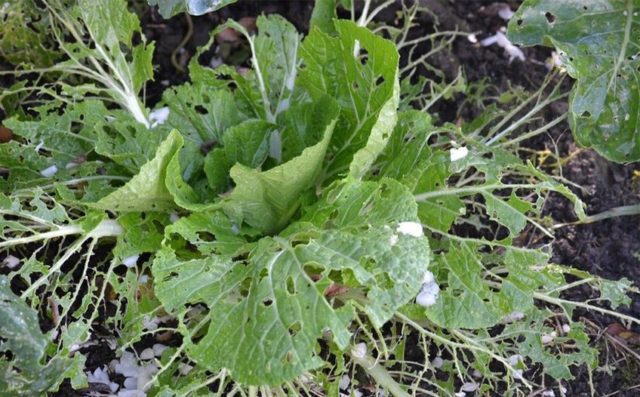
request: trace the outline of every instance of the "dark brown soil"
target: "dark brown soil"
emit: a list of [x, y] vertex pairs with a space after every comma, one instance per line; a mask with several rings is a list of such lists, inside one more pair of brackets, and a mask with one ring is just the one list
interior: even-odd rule
[[[633, 281], [636, 285], [640, 284], [640, 216], [618, 217], [590, 224], [567, 226], [557, 230], [553, 248], [553, 262], [574, 267], [608, 279], [616, 280], [625, 277]], [[525, 147], [537, 150], [548, 149], [559, 154], [562, 159], [571, 156], [569, 161], [562, 166], [562, 176], [582, 187], [573, 189], [586, 202], [588, 214], [596, 214], [620, 206], [640, 203], [640, 164], [621, 165], [610, 162], [589, 149], [580, 148], [573, 140], [567, 123], [552, 128], [547, 135], [523, 142]], [[451, 54], [446, 54], [447, 62], [453, 65], [462, 65], [469, 81], [478, 81], [487, 76], [500, 93], [510, 87], [520, 86], [532, 91], [539, 87], [547, 72], [543, 64], [550, 51], [543, 48], [525, 48], [526, 62], [515, 61], [510, 64], [499, 48], [481, 48], [463, 39], [456, 41]], [[466, 1], [448, 2], [437, 0], [421, 0], [435, 9], [441, 23], [447, 29], [461, 28], [471, 32], [482, 32], [486, 35], [499, 29], [504, 23], [493, 11], [497, 3], [490, 1]], [[640, 391], [637, 387], [637, 363], [624, 363], [611, 374], [600, 371], [595, 373], [592, 382], [597, 395], [638, 396]], [[565, 199], [553, 196], [546, 204], [546, 212], [562, 223], [575, 221], [571, 204]], [[568, 396], [591, 396], [587, 371], [579, 370], [576, 374], [576, 379], [565, 384]], [[583, 313], [587, 319], [603, 329], [617, 320], [608, 317], [591, 313]], [[618, 308], [621, 312], [636, 318], [640, 318], [640, 299], [634, 295], [631, 306]], [[596, 297], [589, 288], [573, 290], [566, 298], [581, 301]], [[446, 105], [439, 108], [441, 120], [451, 120], [456, 115], [445, 112], [457, 111], [455, 102], [451, 108]], [[475, 110], [471, 109], [462, 117], [473, 117]], [[560, 111], [567, 106], [562, 103], [552, 110]], [[507, 2], [515, 9], [518, 1]]]

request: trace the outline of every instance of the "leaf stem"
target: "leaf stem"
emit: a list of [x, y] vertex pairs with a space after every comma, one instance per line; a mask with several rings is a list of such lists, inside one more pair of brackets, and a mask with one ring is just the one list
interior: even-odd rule
[[444, 196], [457, 195], [464, 195], [480, 193], [485, 193], [488, 191], [500, 189], [532, 189], [542, 187], [538, 184], [488, 184], [490, 185], [478, 186], [473, 186], [457, 188], [445, 189], [421, 193], [414, 196], [415, 200], [419, 202], [425, 201], [432, 198]]
[[568, 300], [560, 298], [554, 298], [542, 293], [538, 292], [534, 292], [533, 297], [536, 299], [562, 307], [564, 305], [570, 305], [581, 308], [598, 312], [632, 322], [633, 323], [640, 325], [640, 319], [629, 316], [622, 313], [617, 312], [613, 310], [606, 309], [593, 305], [587, 303]]
[[[23, 300], [48, 280], [49, 276], [56, 272], [58, 272], [70, 257], [80, 250], [83, 244], [90, 239], [97, 239], [110, 236], [119, 236], [123, 231], [120, 225], [114, 220], [107, 219], [102, 221], [92, 230], [65, 250], [65, 254], [53, 264], [47, 273], [31, 284], [32, 285], [22, 293], [21, 297]], [[83, 230], [78, 226], [79, 230], [75, 229], [77, 234], [82, 233]]]
[[81, 234], [83, 231], [81, 227], [77, 225], [68, 225], [60, 227], [58, 230], [48, 231], [50, 232], [39, 233], [26, 237], [11, 239], [0, 243], [0, 248], [3, 248], [26, 244], [43, 240], [48, 240], [52, 239], [59, 238], [71, 235]]
[[350, 355], [353, 361], [366, 371], [378, 384], [388, 390], [394, 397], [410, 397], [410, 395], [396, 382], [382, 365], [378, 363], [370, 356], [366, 354], [363, 356], [351, 352]]

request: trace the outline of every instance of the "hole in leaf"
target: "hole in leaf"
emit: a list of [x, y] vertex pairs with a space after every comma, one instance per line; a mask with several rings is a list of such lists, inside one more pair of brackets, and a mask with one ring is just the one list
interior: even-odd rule
[[368, 60], [368, 53], [366, 49], [362, 48], [360, 51], [360, 55], [359, 58], [362, 65], [366, 65]]
[[205, 141], [200, 145], [200, 150], [203, 155], [205, 155], [209, 153], [213, 148], [217, 146], [218, 142], [214, 139], [209, 140]]
[[556, 19], [555, 15], [550, 12], [546, 12], [545, 14], [546, 20], [547, 18], [548, 23], [552, 24], [554, 23]]
[[591, 118], [591, 114], [590, 112], [585, 110], [581, 113], [581, 117], [586, 118]]
[[288, 276], [286, 282], [286, 289], [288, 294], [293, 295], [297, 292], [296, 291], [295, 283], [292, 276]]
[[288, 332], [291, 337], [295, 337], [300, 331], [301, 329], [301, 325], [299, 321], [297, 321], [295, 322], [289, 326], [288, 331]]
[[516, 22], [517, 25], [520, 26], [523, 24], [523, 19], [518, 19]]
[[209, 242], [211, 242], [215, 240], [215, 236], [212, 234], [208, 232], [198, 232], [197, 234], [199, 239], [202, 241]]
[[195, 108], [194, 108], [197, 113], [203, 115], [207, 115], [208, 113], [207, 109], [201, 105], [196, 105]]
[[267, 298], [263, 300], [262, 303], [263, 306], [268, 307], [272, 305], [273, 303], [273, 301], [271, 299]]
[[384, 85], [385, 80], [383, 76], [379, 76], [376, 80], [375, 85], [376, 83], [376, 87], [380, 87], [383, 83]]

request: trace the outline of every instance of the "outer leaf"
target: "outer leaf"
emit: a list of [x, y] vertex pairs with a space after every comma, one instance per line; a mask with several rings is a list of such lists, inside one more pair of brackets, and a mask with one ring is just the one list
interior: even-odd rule
[[[69, 364], [59, 358], [51, 359], [48, 364], [43, 366], [40, 362], [44, 358], [48, 340], [39, 329], [37, 313], [11, 292], [9, 279], [2, 275], [0, 279], [0, 333], [2, 337], [0, 345], [0, 389], [2, 393], [6, 392], [10, 395], [25, 396], [40, 395], [63, 380], [63, 372], [67, 369]], [[13, 358], [8, 361], [6, 354], [10, 354]]]
[[[343, 350], [348, 344], [350, 336], [348, 327], [351, 316], [350, 300], [356, 300], [365, 308], [375, 326], [381, 326], [398, 307], [416, 295], [429, 262], [429, 249], [425, 238], [395, 234], [397, 221], [416, 221], [416, 206], [409, 192], [396, 182], [386, 180], [379, 183], [348, 183], [336, 186], [304, 219], [288, 228], [281, 236], [264, 238], [257, 243], [245, 261], [233, 262], [230, 257], [209, 256], [183, 261], [171, 249], [164, 249], [155, 260], [153, 270], [157, 283], [156, 294], [170, 312], [180, 311], [187, 304], [203, 302], [211, 309], [207, 317], [210, 323], [207, 333], [196, 345], [189, 341], [188, 354], [200, 364], [213, 370], [222, 367], [230, 368], [233, 378], [245, 384], [280, 384], [322, 364], [316, 352], [316, 340], [328, 331], [332, 332], [335, 343]], [[334, 308], [328, 295], [335, 282], [341, 283], [350, 291], [341, 299], [343, 306], [339, 309]]]
[[63, 109], [51, 105], [47, 105], [37, 108], [38, 116], [35, 120], [21, 120], [17, 117], [4, 121], [5, 125], [12, 130], [15, 134], [24, 138], [35, 146], [41, 143], [40, 148], [51, 152], [51, 157], [60, 164], [64, 164], [73, 160], [79, 156], [84, 156], [92, 150], [96, 143], [95, 135], [93, 129], [94, 125], [103, 121], [107, 111], [101, 102], [93, 100], [88, 100]]
[[59, 54], [43, 45], [50, 39], [45, 36], [48, 20], [40, 15], [35, 4], [27, 0], [15, 0], [0, 8], [0, 19], [4, 22], [0, 34], [0, 55], [6, 60], [15, 65], [22, 63], [28, 63], [36, 67], [50, 67]]
[[159, 11], [162, 16], [167, 19], [177, 14], [186, 10], [189, 14], [196, 15], [202, 15], [206, 13], [214, 11], [235, 2], [237, 0], [148, 0], [149, 5], [156, 5], [159, 7]]
[[540, 289], [549, 288], [562, 282], [562, 278], [554, 277], [549, 270], [533, 270], [532, 266], [538, 266], [547, 262], [550, 256], [538, 250], [531, 250], [498, 244], [506, 253], [503, 264], [508, 271], [508, 276], [500, 279], [499, 290], [491, 288], [485, 279], [494, 259], [489, 256], [485, 258], [481, 253], [483, 244], [473, 241], [464, 241], [453, 245], [449, 251], [437, 258], [435, 270], [445, 286], [435, 304], [427, 309], [427, 316], [438, 325], [449, 328], [464, 328], [477, 329], [490, 327], [497, 324], [514, 311], [525, 312], [533, 307], [533, 292]]
[[610, 160], [624, 162], [640, 160], [640, 58], [638, 51], [640, 44], [640, 0], [559, 1], [553, 0], [529, 0], [524, 2], [510, 23], [509, 34], [512, 39], [525, 45], [551, 44], [560, 51], [562, 62], [569, 74], [577, 80], [571, 95], [569, 119], [575, 138], [583, 145], [594, 148]]
[[[323, 180], [334, 180], [337, 176], [350, 170], [353, 175], [360, 176], [371, 161], [382, 149], [392, 131], [395, 120], [394, 114], [397, 103], [396, 93], [397, 86], [398, 54], [394, 44], [349, 21], [336, 21], [337, 38], [332, 37], [316, 29], [305, 40], [301, 49], [301, 55], [306, 66], [300, 73], [299, 84], [314, 98], [329, 94], [338, 100], [341, 108], [341, 117], [336, 127], [336, 132], [332, 140], [329, 159]], [[356, 152], [368, 146], [361, 154], [351, 170], [350, 166]], [[377, 123], [376, 130], [372, 130]]]
[[89, 205], [98, 208], [114, 211], [158, 211], [173, 207], [173, 199], [165, 184], [166, 169], [170, 159], [175, 156], [183, 144], [183, 140], [180, 134], [174, 130], [158, 148], [155, 156], [151, 161], [142, 166], [139, 173], [123, 186], [97, 202]]
[[95, 152], [110, 159], [115, 163], [127, 169], [129, 174], [136, 174], [144, 164], [153, 158], [161, 142], [165, 140], [170, 131], [167, 125], [150, 129], [141, 124], [136, 122], [127, 114], [123, 111], [114, 111], [105, 114], [94, 122], [87, 123], [87, 127], [92, 129], [93, 135], [97, 136], [97, 141], [95, 145]]

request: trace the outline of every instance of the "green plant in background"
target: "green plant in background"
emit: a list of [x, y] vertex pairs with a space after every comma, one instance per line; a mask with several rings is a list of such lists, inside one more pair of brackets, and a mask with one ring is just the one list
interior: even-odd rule
[[[218, 395], [301, 395], [317, 389], [337, 395], [341, 377], [359, 367], [395, 396], [453, 393], [464, 387], [482, 391], [508, 390], [512, 393], [537, 386], [524, 373], [533, 367], [558, 380], [570, 379], [572, 366], [598, 364], [581, 324], [571, 320], [576, 307], [617, 315], [592, 303], [567, 301], [560, 293], [587, 284], [614, 307], [630, 302], [626, 294], [636, 290], [625, 280], [611, 282], [549, 262], [549, 220], [542, 217], [543, 202], [551, 191], [570, 199], [579, 218], [584, 216], [581, 202], [565, 185], [518, 158], [509, 150], [523, 138], [516, 133], [562, 93], [540, 91], [505, 113], [494, 107], [471, 126], [437, 125], [425, 111], [438, 99], [465, 88], [460, 77], [450, 84], [411, 83], [412, 69], [400, 65], [398, 50], [422, 43], [406, 37], [419, 8], [404, 8], [405, 27], [385, 40], [365, 27], [388, 2], [370, 10], [370, 1], [357, 21], [333, 20], [335, 2], [320, 2], [315, 10], [312, 31], [304, 38], [280, 16], [258, 17], [255, 37], [234, 21], [224, 24], [243, 33], [251, 49], [251, 70], [245, 75], [226, 65], [213, 69], [191, 62], [189, 83], [167, 89], [157, 107], [149, 112], [139, 94], [151, 76], [152, 44], [131, 40], [139, 31], [138, 21], [122, 0], [44, 3], [63, 60], [49, 67], [19, 69], [53, 77], [58, 90], [41, 89], [43, 102], [4, 121], [17, 138], [0, 145], [0, 164], [9, 174], [0, 181], [0, 248], [12, 265], [0, 281], [1, 313], [25, 313], [1, 317], [0, 327], [8, 337], [2, 348], [17, 354], [24, 333], [34, 341], [29, 356], [5, 355], [0, 362], [9, 393], [22, 394], [54, 390], [67, 377], [76, 389], [88, 386], [80, 346], [91, 340], [93, 324], [98, 320], [119, 335], [115, 351], [122, 357], [141, 339], [167, 330], [182, 337], [154, 359], [154, 371], [139, 384], [139, 391], [158, 396], [207, 394], [214, 383]], [[406, 360], [408, 332], [417, 334], [424, 361], [417, 368]], [[547, 243], [528, 249], [515, 242], [525, 233]], [[159, 8], [169, 16], [183, 2], [165, 2]], [[37, 315], [51, 323], [44, 334], [37, 327]], [[424, 38], [444, 47], [452, 39]], [[160, 327], [149, 324], [159, 317], [171, 319]], [[424, 64], [426, 57], [409, 58], [410, 65]], [[535, 99], [537, 104], [522, 117], [520, 112]], [[449, 375], [444, 382], [435, 374], [441, 370]], [[540, 134], [553, 123], [527, 133]], [[45, 374], [36, 380], [30, 376], [35, 370]], [[209, 2], [207, 8], [227, 4]]]
[[509, 25], [509, 37], [518, 43], [529, 46], [539, 44], [553, 46], [558, 50], [561, 64], [576, 81], [571, 94], [569, 119], [576, 141], [588, 147], [592, 147], [608, 159], [620, 162], [631, 162], [640, 160], [640, 3], [636, 0], [612, 0], [593, 2], [568, 2], [548, 0], [526, 0], [518, 10]]

